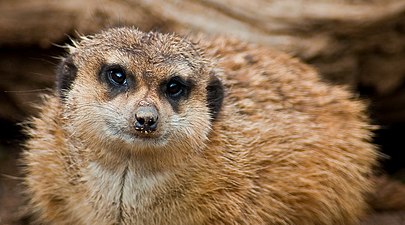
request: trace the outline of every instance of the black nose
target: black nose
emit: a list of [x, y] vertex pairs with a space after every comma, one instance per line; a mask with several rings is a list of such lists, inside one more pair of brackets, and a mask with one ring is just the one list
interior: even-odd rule
[[155, 107], [151, 106], [142, 106], [137, 109], [137, 110], [135, 114], [135, 130], [139, 131], [143, 133], [147, 133], [155, 131], [157, 127], [158, 115], [158, 113]]

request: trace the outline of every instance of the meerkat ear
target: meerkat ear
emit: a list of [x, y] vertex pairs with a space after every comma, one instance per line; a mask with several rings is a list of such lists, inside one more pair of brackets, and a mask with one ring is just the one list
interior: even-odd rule
[[57, 90], [59, 95], [62, 99], [66, 98], [67, 91], [68, 92], [71, 88], [73, 83], [76, 78], [77, 72], [77, 67], [74, 65], [73, 60], [71, 56], [62, 59], [61, 63], [58, 65], [57, 70]]
[[211, 74], [209, 82], [206, 89], [207, 91], [207, 102], [210, 112], [212, 121], [213, 120], [217, 118], [220, 111], [221, 110], [224, 97], [224, 88], [222, 83], [219, 78], [215, 75]]

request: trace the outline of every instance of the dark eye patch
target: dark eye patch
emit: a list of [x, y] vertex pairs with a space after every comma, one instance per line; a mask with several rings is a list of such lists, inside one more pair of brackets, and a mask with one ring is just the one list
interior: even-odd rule
[[107, 78], [111, 85], [120, 86], [121, 86], [127, 85], [127, 79], [125, 71], [124, 71], [120, 68], [110, 68], [106, 70], [107, 76]]
[[134, 82], [133, 78], [124, 67], [118, 64], [106, 64], [102, 66], [101, 66], [99, 74], [99, 79], [104, 83], [107, 85], [109, 91], [108, 96], [113, 97], [119, 94], [127, 91], [130, 87], [134, 86]]
[[101, 68], [100, 72], [100, 76], [101, 80], [107, 83], [108, 85], [117, 87], [124, 86], [128, 84], [127, 79], [127, 73], [123, 67], [117, 64], [113, 64], [111, 65], [103, 65]]
[[179, 102], [183, 99], [187, 99], [193, 86], [194, 86], [194, 82], [191, 80], [185, 80], [179, 76], [174, 76], [161, 83], [160, 87], [161, 91], [161, 92], [167, 99], [171, 105], [174, 111], [178, 112], [178, 106]]
[[165, 92], [166, 96], [174, 100], [176, 100], [186, 95], [188, 90], [187, 91], [188, 87], [182, 79], [178, 77], [173, 77], [167, 82], [165, 88]]

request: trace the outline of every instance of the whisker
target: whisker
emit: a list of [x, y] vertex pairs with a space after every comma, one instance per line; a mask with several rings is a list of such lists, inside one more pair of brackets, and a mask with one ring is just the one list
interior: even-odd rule
[[24, 180], [24, 178], [22, 177], [20, 177], [12, 175], [5, 174], [1, 174], [1, 176], [7, 178], [8, 179], [22, 181], [20, 180]]
[[99, 109], [103, 109], [120, 116], [124, 115], [119, 111], [109, 106], [104, 106], [96, 104], [85, 104], [87, 105], [80, 104], [82, 105], [78, 105], [76, 109], [77, 110], [85, 109], [94, 108], [94, 107]]
[[48, 88], [41, 88], [43, 89], [39, 89], [23, 90], [11, 90], [7, 91], [7, 90], [2, 91], [2, 92], [7, 93], [28, 93], [41, 92], [51, 90]]

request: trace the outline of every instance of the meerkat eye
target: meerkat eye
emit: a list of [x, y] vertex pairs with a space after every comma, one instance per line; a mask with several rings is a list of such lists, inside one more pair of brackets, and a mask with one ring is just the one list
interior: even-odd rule
[[112, 84], [117, 85], [126, 85], [127, 83], [126, 75], [124, 71], [120, 68], [111, 68], [106, 71], [108, 79]]
[[178, 98], [184, 94], [185, 90], [186, 89], [184, 83], [183, 85], [179, 79], [179, 78], [174, 77], [176, 78], [173, 78], [167, 83], [166, 88], [166, 93], [168, 97], [173, 98]]

